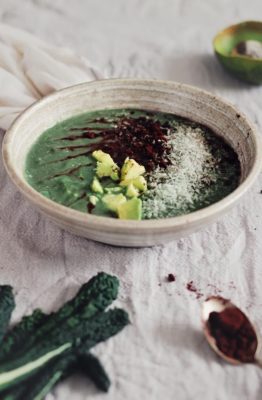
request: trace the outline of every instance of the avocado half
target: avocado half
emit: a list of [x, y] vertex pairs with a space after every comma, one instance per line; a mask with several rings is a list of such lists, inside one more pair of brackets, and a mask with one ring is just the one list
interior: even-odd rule
[[213, 41], [213, 45], [215, 53], [222, 65], [235, 77], [253, 84], [262, 84], [262, 58], [254, 58], [245, 54], [238, 54], [235, 50], [240, 43], [244, 43], [248, 41], [255, 41], [262, 45], [262, 22], [256, 21], [246, 21], [227, 28], [217, 34]]

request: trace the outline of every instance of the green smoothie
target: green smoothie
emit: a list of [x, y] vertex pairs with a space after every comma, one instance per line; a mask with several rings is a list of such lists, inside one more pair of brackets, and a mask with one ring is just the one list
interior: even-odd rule
[[[141, 195], [142, 207], [142, 219], [153, 219], [171, 217], [189, 213], [214, 203], [231, 193], [238, 185], [240, 177], [240, 164], [237, 156], [231, 147], [209, 129], [201, 125], [172, 114], [130, 109], [118, 109], [116, 110], [103, 110], [82, 114], [59, 123], [44, 132], [29, 151], [26, 162], [25, 175], [30, 185], [43, 195], [56, 202], [77, 210], [95, 215], [115, 217], [102, 201], [98, 200], [95, 205], [90, 202], [90, 198], [94, 193], [91, 187], [96, 173], [97, 163], [92, 154], [95, 150], [102, 150], [110, 155], [120, 167], [126, 158], [132, 158], [145, 167], [148, 190]], [[114, 188], [116, 184], [106, 177], [100, 180], [104, 193], [110, 193], [110, 188]]]

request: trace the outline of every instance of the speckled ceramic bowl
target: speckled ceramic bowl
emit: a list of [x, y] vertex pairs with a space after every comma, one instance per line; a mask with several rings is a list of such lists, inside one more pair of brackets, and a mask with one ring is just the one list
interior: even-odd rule
[[[5, 135], [3, 146], [3, 156], [5, 165], [9, 175], [18, 188], [39, 210], [62, 228], [81, 236], [98, 241], [115, 245], [128, 246], [148, 246], [164, 243], [204, 227], [209, 223], [217, 219], [234, 205], [250, 187], [258, 175], [261, 168], [262, 150], [260, 141], [253, 127], [245, 116], [228, 103], [214, 95], [193, 87], [168, 81], [115, 79], [82, 84], [59, 91], [41, 100], [30, 107], [20, 115]], [[219, 202], [200, 210], [184, 216], [155, 220], [133, 221], [94, 216], [82, 213], [58, 204], [44, 197], [30, 186], [24, 178], [24, 169], [26, 157], [31, 146], [44, 131], [58, 122], [84, 112], [99, 109], [122, 108], [131, 107], [177, 114], [208, 126], [215, 132], [223, 137], [234, 149], [238, 154], [242, 170], [241, 182], [238, 188]]]

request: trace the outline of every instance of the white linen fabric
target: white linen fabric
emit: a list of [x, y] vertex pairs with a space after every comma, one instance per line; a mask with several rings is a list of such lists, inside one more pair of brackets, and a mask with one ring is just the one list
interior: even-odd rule
[[[120, 295], [116, 305], [124, 308], [129, 312], [132, 324], [121, 333], [95, 349], [111, 377], [112, 386], [108, 395], [101, 394], [86, 378], [75, 376], [59, 385], [46, 399], [67, 400], [140, 400], [144, 399], [159, 400], [260, 400], [262, 395], [262, 371], [254, 365], [234, 367], [218, 359], [206, 343], [201, 330], [200, 312], [202, 300], [207, 296], [216, 293], [229, 298], [249, 313], [250, 317], [262, 328], [262, 187], [261, 177], [239, 205], [218, 221], [199, 232], [162, 246], [140, 249], [115, 248], [83, 239], [61, 230], [34, 209], [16, 189], [10, 181], [0, 159], [0, 282], [14, 285], [17, 307], [12, 320], [17, 322], [22, 315], [30, 313], [33, 308], [40, 307], [45, 311], [55, 310], [66, 300], [75, 294], [80, 285], [101, 270], [118, 275], [121, 283]], [[262, 88], [239, 82], [225, 73], [213, 55], [211, 41], [217, 31], [230, 24], [247, 19], [257, 19], [262, 17], [262, 0], [175, 0], [113, 0], [109, 1], [97, 0], [1, 0], [0, 21], [19, 27], [57, 46], [66, 46], [83, 55], [105, 75], [112, 77], [143, 77], [174, 80], [192, 84], [224, 96], [236, 105], [254, 121], [260, 132], [262, 127]], [[19, 32], [21, 41], [5, 27], [4, 34], [0, 33], [2, 49], [6, 55], [1, 77], [0, 101], [2, 126], [6, 128], [15, 114], [43, 94], [71, 83], [95, 78], [86, 64], [68, 53], [40, 42], [23, 32]], [[188, 290], [186, 285], [192, 281], [201, 296]], [[166, 282], [168, 273], [176, 274], [175, 282]], [[17, 52], [18, 42], [24, 50]], [[51, 64], [59, 69], [51, 70]]]
[[58, 48], [47, 44], [28, 33], [4, 24], [0, 24], [0, 128], [7, 129], [14, 119], [27, 107], [40, 98], [54, 91], [79, 83], [96, 79], [101, 76], [97, 69], [91, 66], [87, 59], [75, 55], [71, 50], [64, 48]]

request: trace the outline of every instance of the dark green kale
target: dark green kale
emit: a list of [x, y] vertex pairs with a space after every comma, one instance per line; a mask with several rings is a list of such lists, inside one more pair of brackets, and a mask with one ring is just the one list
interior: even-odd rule
[[15, 307], [15, 303], [13, 293], [11, 286], [6, 285], [2, 285], [1, 287], [0, 285], [0, 342], [1, 342], [8, 328], [9, 323], [11, 318], [12, 311], [13, 311]]
[[[6, 337], [4, 343], [8, 348], [2, 352], [2, 358], [0, 366], [0, 392], [13, 387], [20, 383], [19, 387], [28, 385], [32, 379], [46, 369], [46, 378], [39, 387], [43, 388], [47, 385], [55, 384], [63, 375], [61, 371], [66, 369], [66, 360], [78, 354], [80, 366], [86, 366], [87, 373], [101, 389], [107, 390], [109, 386], [109, 380], [100, 363], [92, 356], [88, 356], [89, 349], [119, 332], [129, 323], [128, 315], [124, 310], [115, 309], [104, 312], [105, 308], [116, 298], [118, 289], [118, 281], [116, 277], [101, 273], [82, 287], [74, 299], [64, 305], [58, 312], [47, 315], [38, 310], [30, 316], [25, 318], [10, 333], [10, 338]], [[54, 363], [54, 369], [48, 367], [50, 363]], [[57, 370], [55, 368], [56, 362], [58, 362]]]
[[[82, 286], [76, 296], [65, 304], [56, 312], [46, 315], [39, 311], [34, 312], [31, 316], [25, 317], [17, 327], [11, 333], [10, 338], [5, 338], [6, 347], [1, 345], [0, 356], [0, 363], [6, 359], [12, 359], [12, 357], [16, 359], [19, 352], [24, 352], [26, 348], [30, 349], [37, 341], [41, 341], [53, 330], [57, 330], [60, 337], [61, 332], [59, 328], [64, 322], [68, 323], [69, 318], [71, 325], [75, 323], [74, 320], [80, 311], [82, 316], [86, 319], [90, 318], [97, 313], [106, 309], [117, 297], [119, 285], [119, 281], [116, 277], [103, 273], [99, 273], [88, 282]], [[27, 338], [25, 343], [23, 337]], [[21, 341], [23, 344], [22, 348], [20, 345]], [[33, 335], [29, 334], [33, 331]], [[17, 352], [13, 352], [16, 348]]]
[[105, 392], [107, 392], [109, 389], [111, 383], [109, 378], [103, 366], [99, 360], [99, 359], [89, 352], [84, 350], [85, 351], [79, 351], [78, 354], [79, 354], [78, 359], [78, 363], [80, 370], [83, 374], [91, 379], [99, 389]]
[[35, 333], [47, 318], [47, 315], [43, 313], [40, 309], [35, 309], [31, 315], [23, 317], [21, 321], [15, 327], [8, 331], [2, 342], [0, 352], [0, 359], [5, 357], [8, 354], [12, 352], [14, 353], [21, 349], [24, 345], [28, 338], [31, 334]]

